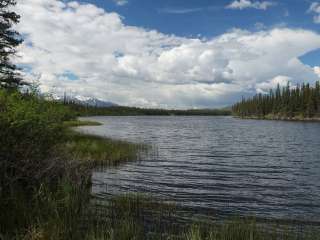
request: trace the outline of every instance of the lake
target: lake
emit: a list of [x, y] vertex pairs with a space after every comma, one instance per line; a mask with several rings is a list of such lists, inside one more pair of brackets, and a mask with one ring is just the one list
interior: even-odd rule
[[93, 178], [93, 193], [102, 198], [112, 194], [134, 192], [145, 193], [158, 198], [173, 202], [184, 208], [189, 209], [198, 214], [214, 214], [218, 216], [239, 215], [276, 219], [292, 219], [296, 220], [320, 222], [320, 123], [250, 120], [243, 120], [230, 117], [160, 117], [152, 116], [124, 117], [91, 117], [86, 119], [98, 121], [105, 125], [90, 127], [80, 127], [84, 131], [117, 139], [126, 140], [137, 143], [144, 143], [153, 147], [149, 154], [144, 154], [141, 160], [127, 163], [118, 167], [95, 171]]

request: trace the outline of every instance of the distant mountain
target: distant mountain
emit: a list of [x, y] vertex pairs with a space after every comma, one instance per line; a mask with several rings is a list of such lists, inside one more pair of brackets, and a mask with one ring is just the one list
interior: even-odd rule
[[80, 104], [92, 106], [99, 107], [109, 107], [118, 106], [118, 105], [114, 103], [109, 101], [105, 101], [94, 98], [90, 98], [86, 100], [78, 100]]
[[59, 101], [64, 101], [71, 102], [82, 105], [87, 106], [97, 107], [101, 108], [106, 107], [110, 107], [119, 106], [119, 105], [109, 101], [106, 101], [95, 98], [84, 97], [80, 96], [68, 97], [54, 96], [55, 99]]

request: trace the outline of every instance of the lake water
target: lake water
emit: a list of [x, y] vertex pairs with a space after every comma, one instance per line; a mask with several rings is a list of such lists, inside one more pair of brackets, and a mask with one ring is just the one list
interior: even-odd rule
[[92, 117], [88, 119], [103, 122], [104, 126], [82, 127], [84, 131], [113, 138], [127, 140], [132, 142], [143, 143], [153, 146], [153, 150], [139, 161], [129, 162], [118, 167], [95, 172], [93, 178], [93, 192], [98, 196], [102, 197], [112, 194], [132, 192], [146, 193], [159, 198], [174, 202], [179, 206], [191, 209], [197, 213], [212, 213], [220, 216], [225, 215], [241, 215], [268, 218], [302, 220], [320, 222], [320, 123], [247, 120], [242, 120], [229, 117], [144, 117]]

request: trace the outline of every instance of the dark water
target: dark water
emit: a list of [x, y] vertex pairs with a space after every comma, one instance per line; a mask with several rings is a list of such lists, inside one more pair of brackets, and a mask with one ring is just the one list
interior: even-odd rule
[[95, 117], [90, 119], [104, 123], [106, 125], [95, 127], [83, 127], [86, 131], [114, 138], [149, 144], [154, 146], [152, 153], [144, 157], [141, 161], [128, 163], [116, 168], [94, 172], [94, 193], [100, 196], [111, 194], [131, 192], [141, 192], [174, 202], [181, 206], [201, 212], [211, 212], [223, 215], [254, 215], [258, 217], [301, 220], [320, 222], [320, 123], [244, 120], [235, 119], [231, 117]]

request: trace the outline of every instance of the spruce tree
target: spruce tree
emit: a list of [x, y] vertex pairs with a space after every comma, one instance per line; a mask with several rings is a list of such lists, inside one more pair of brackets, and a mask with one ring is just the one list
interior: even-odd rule
[[12, 29], [13, 25], [18, 23], [20, 16], [11, 10], [9, 9], [16, 4], [16, 0], [0, 0], [0, 88], [16, 88], [22, 84], [21, 78], [17, 72], [17, 66], [11, 62], [11, 57], [16, 54], [16, 47], [21, 44], [22, 40], [18, 32]]
[[291, 89], [289, 84], [285, 87], [281, 89], [279, 85], [277, 86], [276, 90], [270, 90], [268, 94], [258, 94], [248, 99], [242, 98], [241, 102], [235, 104], [232, 108], [234, 114], [244, 117], [254, 117], [265, 118], [268, 114], [272, 115], [276, 118], [290, 118], [297, 117], [320, 118], [320, 81], [316, 82], [314, 88], [308, 84], [297, 85], [297, 86]]

